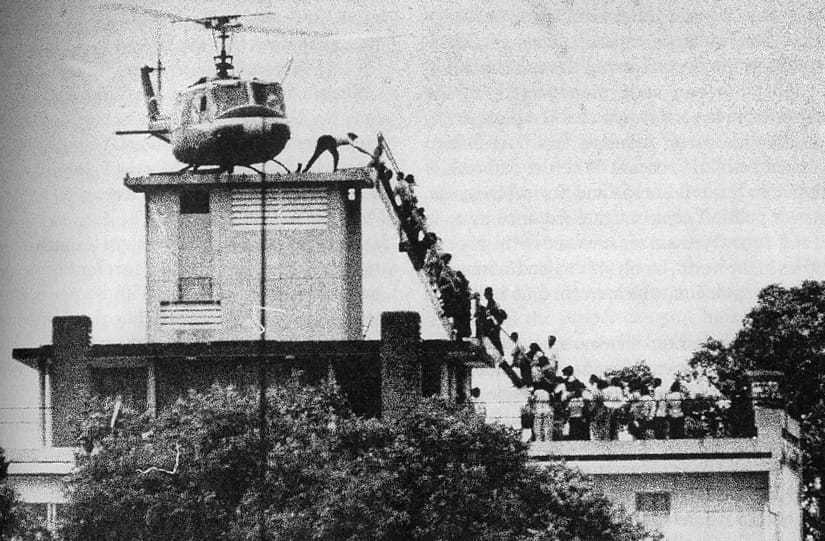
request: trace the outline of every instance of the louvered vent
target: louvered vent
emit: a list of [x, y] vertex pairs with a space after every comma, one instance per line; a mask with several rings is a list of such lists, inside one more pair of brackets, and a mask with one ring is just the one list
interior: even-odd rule
[[[268, 190], [266, 194], [266, 228], [296, 230], [327, 229], [329, 209], [328, 191], [321, 189], [302, 188], [300, 189], [288, 189]], [[261, 197], [260, 190], [252, 189], [233, 190], [231, 202], [231, 224], [233, 228], [246, 229], [258, 229], [261, 225]]]
[[160, 324], [164, 326], [203, 326], [220, 325], [222, 321], [221, 308], [220, 304], [216, 302], [161, 302], [160, 311]]

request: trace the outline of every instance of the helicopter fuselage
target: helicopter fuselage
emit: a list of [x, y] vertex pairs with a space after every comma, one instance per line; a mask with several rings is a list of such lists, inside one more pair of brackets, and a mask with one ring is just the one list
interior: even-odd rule
[[170, 118], [169, 130], [173, 153], [177, 160], [190, 165], [215, 165], [223, 167], [261, 163], [273, 158], [281, 152], [290, 137], [290, 131], [286, 116], [282, 87], [278, 82], [267, 82], [255, 79], [246, 80], [231, 78], [201, 79], [178, 95], [174, 115]]

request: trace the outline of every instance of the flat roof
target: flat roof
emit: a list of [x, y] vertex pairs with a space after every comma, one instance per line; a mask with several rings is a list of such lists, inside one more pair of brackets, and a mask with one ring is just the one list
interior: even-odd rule
[[563, 461], [589, 474], [611, 475], [616, 474], [730, 472], [765, 472], [775, 467], [777, 459], [769, 441], [764, 438], [683, 438], [685, 439], [618, 441], [614, 440], [560, 441], [532, 442], [528, 450], [529, 457], [537, 463]]
[[370, 188], [374, 186], [373, 169], [366, 167], [340, 169], [334, 172], [285, 173], [249, 174], [234, 174], [196, 173], [188, 172], [182, 173], [166, 172], [133, 177], [127, 173], [123, 185], [135, 192], [143, 192], [165, 188], [196, 187], [259, 187], [263, 178], [263, 182], [274, 187], [281, 186], [297, 187], [302, 186], [322, 186], [335, 185], [346, 188]]
[[[261, 354], [275, 361], [312, 357], [378, 356], [382, 341], [374, 340], [287, 341], [266, 341], [263, 345], [257, 340], [238, 341], [194, 342], [107, 344], [90, 345], [86, 355], [86, 359], [129, 358], [175, 359], [186, 358], [235, 358], [257, 359]], [[437, 357], [474, 366], [489, 366], [486, 353], [478, 344], [468, 341], [422, 340], [423, 358]], [[11, 355], [14, 359], [33, 368], [37, 368], [39, 361], [51, 360], [54, 354], [52, 344], [33, 348], [14, 348]]]
[[9, 463], [8, 476], [47, 475], [55, 475], [60, 476], [69, 474], [74, 465], [76, 448], [71, 447], [42, 447], [38, 448], [18, 449], [10, 448], [6, 449], [6, 459]]

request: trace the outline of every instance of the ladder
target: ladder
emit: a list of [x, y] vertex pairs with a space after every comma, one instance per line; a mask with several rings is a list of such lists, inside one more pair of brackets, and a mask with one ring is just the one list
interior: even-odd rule
[[[439, 293], [423, 266], [415, 271], [424, 288], [426, 294], [448, 338], [452, 338], [454, 334], [454, 326], [443, 310]], [[393, 191], [389, 181], [379, 179], [376, 183], [377, 192], [393, 224], [402, 236], [406, 236], [403, 231], [400, 209], [396, 203]], [[398, 166], [383, 135], [379, 131], [378, 140], [385, 154], [390, 161], [395, 171], [399, 171]], [[429, 250], [441, 251], [440, 241]]]
[[[432, 281], [424, 265], [417, 269], [412, 265], [419, 278], [439, 320], [447, 336], [451, 338], [455, 336], [453, 323], [443, 310], [440, 295], [436, 286]], [[395, 195], [390, 181], [379, 178], [376, 184], [376, 189], [391, 221], [399, 233], [400, 240], [407, 240], [403, 227], [401, 209], [395, 199]], [[470, 338], [481, 345], [491, 360], [504, 370], [514, 387], [521, 388], [523, 385], [518, 377], [494, 348], [488, 338]], [[393, 171], [398, 173], [400, 169], [383, 134], [378, 132], [378, 141], [384, 154], [392, 166]], [[443, 253], [440, 238], [429, 250], [437, 254]], [[422, 228], [424, 234], [428, 232], [426, 228]], [[477, 332], [473, 332], [472, 336], [478, 336]], [[471, 317], [471, 321], [475, 322], [475, 317]]]

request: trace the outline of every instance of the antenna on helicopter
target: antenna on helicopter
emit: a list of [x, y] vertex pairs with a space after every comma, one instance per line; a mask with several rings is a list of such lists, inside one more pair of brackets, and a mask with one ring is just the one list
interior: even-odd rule
[[284, 82], [289, 73], [293, 63], [294, 57], [290, 56], [289, 60], [285, 66], [283, 74], [280, 80], [282, 86]]
[[157, 63], [155, 68], [156, 74], [156, 78], [157, 94], [158, 100], [162, 100], [162, 79], [161, 74], [165, 69], [163, 66], [161, 56], [161, 44], [158, 40], [157, 59]]

